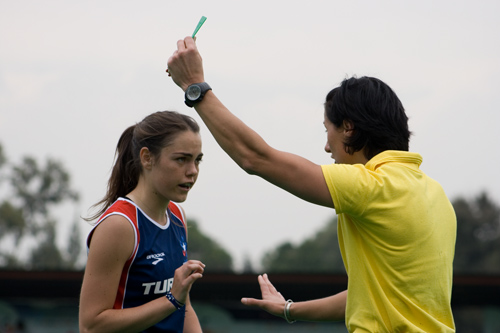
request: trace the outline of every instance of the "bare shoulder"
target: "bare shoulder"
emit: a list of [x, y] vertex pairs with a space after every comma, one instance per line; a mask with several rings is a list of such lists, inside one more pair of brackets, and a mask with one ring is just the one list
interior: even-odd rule
[[133, 252], [135, 241], [134, 229], [130, 222], [124, 217], [119, 215], [111, 215], [101, 222], [93, 231], [82, 286], [80, 300], [80, 321], [91, 322], [101, 313], [107, 309], [111, 309], [115, 300], [123, 268], [126, 262]]
[[135, 243], [135, 232], [133, 227], [129, 220], [120, 215], [111, 215], [101, 222], [95, 229], [92, 236], [89, 248], [89, 260], [94, 253], [99, 255], [100, 257], [104, 254], [111, 259], [117, 260], [125, 262], [129, 258], [133, 251]]

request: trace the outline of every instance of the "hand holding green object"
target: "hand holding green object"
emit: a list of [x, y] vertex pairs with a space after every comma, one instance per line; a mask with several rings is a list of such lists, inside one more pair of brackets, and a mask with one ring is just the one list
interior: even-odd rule
[[192, 35], [192, 38], [194, 38], [198, 31], [204, 23], [205, 22], [207, 18], [204, 16], [202, 16], [197, 26]]

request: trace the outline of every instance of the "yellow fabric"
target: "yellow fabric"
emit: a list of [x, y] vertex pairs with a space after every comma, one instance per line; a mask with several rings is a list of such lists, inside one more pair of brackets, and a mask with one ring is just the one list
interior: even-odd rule
[[367, 164], [347, 165], [339, 164], [323, 165], [322, 169], [332, 197], [336, 212], [339, 216], [338, 225], [339, 243], [348, 277], [348, 292], [346, 312], [346, 326], [350, 332], [455, 332], [455, 327], [451, 310], [452, 268], [456, 236], [456, 217], [452, 206], [440, 185], [419, 169], [422, 159], [419, 154], [400, 151], [385, 151], [371, 159]]

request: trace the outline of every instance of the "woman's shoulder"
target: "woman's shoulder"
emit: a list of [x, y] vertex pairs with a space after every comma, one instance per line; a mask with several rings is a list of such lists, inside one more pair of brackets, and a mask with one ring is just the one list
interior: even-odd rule
[[183, 224], [186, 224], [185, 212], [184, 210], [179, 204], [172, 201], [169, 202], [168, 208], [172, 214], [176, 216]]

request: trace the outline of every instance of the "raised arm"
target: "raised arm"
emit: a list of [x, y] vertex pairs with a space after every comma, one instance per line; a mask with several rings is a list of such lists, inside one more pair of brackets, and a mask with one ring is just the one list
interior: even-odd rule
[[[218, 143], [233, 160], [248, 173], [260, 176], [275, 185], [307, 201], [324, 206], [333, 207], [332, 200], [322, 173], [321, 166], [297, 155], [277, 150], [267, 144], [263, 138], [245, 124], [227, 109], [210, 89], [201, 102], [195, 105], [196, 110]], [[177, 42], [177, 49], [168, 61], [168, 72], [176, 84], [185, 91], [190, 84], [205, 82], [202, 59], [192, 38], [187, 37]]]

